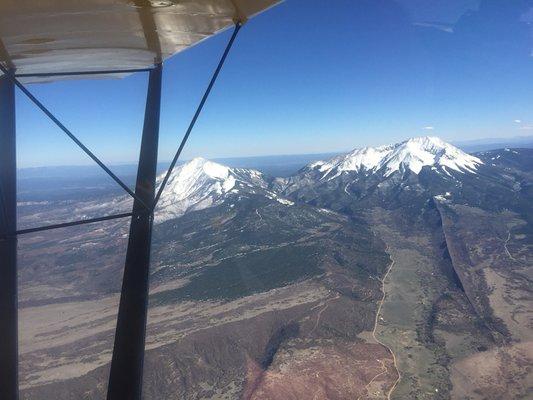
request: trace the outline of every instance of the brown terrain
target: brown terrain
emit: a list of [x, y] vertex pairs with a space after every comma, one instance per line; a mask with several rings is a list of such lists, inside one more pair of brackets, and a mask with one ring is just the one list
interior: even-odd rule
[[[399, 378], [391, 351], [374, 338], [376, 312], [383, 298], [381, 278], [391, 264], [380, 241], [368, 242], [367, 232], [358, 232], [347, 218], [335, 213], [306, 211], [314, 223], [303, 227], [286, 243], [240, 244], [234, 250], [225, 244], [222, 235], [233, 236], [233, 218], [220, 218], [218, 214], [201, 223], [196, 219], [183, 222], [183, 230], [176, 239], [185, 255], [192, 250], [190, 257], [182, 256], [183, 268], [192, 268], [191, 274], [173, 276], [169, 273], [167, 248], [176, 249], [174, 242], [155, 247], [156, 257], [162, 261], [154, 263], [147, 340], [144, 392], [145, 399], [386, 399]], [[124, 252], [127, 223], [108, 223], [97, 229], [83, 227], [26, 237], [20, 241], [21, 263], [20, 334], [22, 399], [102, 399], [105, 394], [118, 300], [119, 274]], [[316, 264], [314, 275], [244, 296], [167, 301], [168, 297], [194, 281], [198, 259], [216, 266], [228, 259], [252, 257], [256, 252], [283, 255], [286, 246], [299, 257], [312, 249], [310, 262]], [[251, 214], [245, 226], [255, 234], [269, 227], [263, 220], [279, 213], [287, 220], [285, 208], [269, 206]], [[213, 236], [199, 246], [193, 238], [195, 232], [207, 229]], [[250, 287], [262, 277], [244, 274]], [[380, 255], [373, 261], [367, 256], [371, 252]], [[223, 247], [225, 253], [217, 253], [213, 247]]]

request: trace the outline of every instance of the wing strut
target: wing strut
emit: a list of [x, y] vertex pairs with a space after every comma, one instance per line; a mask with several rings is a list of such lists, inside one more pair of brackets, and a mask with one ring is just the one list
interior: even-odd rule
[[[0, 64], [0, 71], [4, 73], [4, 76], [11, 80], [13, 84], [17, 86], [49, 119], [57, 126], [97, 164], [120, 186], [137, 201], [141, 201], [132, 190], [121, 180], [90, 150], [62, 123], [60, 122], [58, 118], [35, 97], [13, 74], [9, 74], [8, 70]], [[148, 209], [148, 205], [144, 204], [144, 206]]]
[[153, 221], [153, 213], [145, 208], [143, 204], [152, 204], [155, 196], [161, 93], [162, 66], [158, 66], [150, 71], [144, 123], [135, 193], [141, 201], [134, 201], [130, 230], [115, 337], [107, 397], [108, 400], [129, 399], [141, 399], [142, 379], [149, 287], [149, 273], [151, 240]]
[[173, 169], [175, 166], [187, 141], [189, 136], [192, 131], [199, 116], [215, 83], [234, 42], [242, 26], [242, 22], [237, 22], [235, 26], [234, 31], [228, 43], [208, 86], [196, 111], [173, 159], [158, 191], [152, 206], [152, 211], [155, 209]]
[[135, 199], [130, 232], [115, 339], [107, 397], [108, 400], [140, 400], [142, 393], [142, 383], [149, 286], [149, 271], [153, 212], [173, 169], [202, 110], [223, 66], [242, 24], [236, 23], [234, 31], [187, 130], [157, 193], [155, 194], [159, 114], [161, 87], [161, 67], [151, 70], [150, 76], [143, 135], [136, 188], [135, 194], [146, 204], [153, 204], [149, 213]]
[[[17, 287], [17, 237], [12, 235], [0, 237], [0, 398], [8, 400], [18, 400], [18, 327], [17, 308], [18, 304]], [[15, 115], [15, 84], [7, 74], [0, 78], [0, 215], [0, 233], [5, 234], [16, 231], [16, 138]]]

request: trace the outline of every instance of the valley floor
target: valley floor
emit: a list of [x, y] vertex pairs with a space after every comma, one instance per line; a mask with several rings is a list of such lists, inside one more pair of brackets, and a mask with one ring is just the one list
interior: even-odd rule
[[[506, 308], [515, 307], [518, 320], [510, 321], [508, 325], [515, 324], [522, 329], [512, 331], [517, 336], [515, 340], [505, 343], [495, 341], [486, 328], [480, 326], [480, 319], [468, 296], [458, 284], [452, 261], [447, 255], [446, 247], [434, 245], [435, 241], [446, 240], [441, 229], [430, 230], [420, 226], [406, 231], [392, 213], [381, 209], [374, 209], [369, 218], [374, 224], [375, 232], [385, 241], [394, 264], [384, 282], [385, 297], [376, 329], [377, 337], [394, 352], [401, 377], [390, 398], [395, 399], [527, 399], [533, 389], [533, 378], [531, 367], [533, 360], [533, 348], [530, 336], [532, 331], [525, 319], [532, 316], [523, 306], [529, 301], [527, 295], [520, 297], [512, 292], [511, 286], [494, 281], [492, 295], [496, 297], [501, 289], [507, 291], [492, 308], [494, 313], [499, 313]], [[506, 253], [506, 247], [501, 248], [490, 250]], [[491, 269], [485, 269], [485, 275], [490, 277]], [[515, 301], [509, 303], [509, 296], [516, 296]], [[485, 242], [478, 242], [480, 247], [487, 246]], [[511, 314], [502, 316], [507, 319]], [[494, 261], [493, 266], [499, 265]]]

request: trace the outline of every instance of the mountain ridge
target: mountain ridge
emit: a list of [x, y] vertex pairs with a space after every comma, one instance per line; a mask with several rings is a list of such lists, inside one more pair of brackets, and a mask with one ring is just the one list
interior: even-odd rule
[[333, 179], [344, 172], [382, 172], [386, 178], [396, 172], [409, 170], [417, 174], [426, 166], [440, 168], [449, 175], [448, 169], [460, 172], [470, 172], [475, 173], [476, 168], [483, 163], [480, 159], [467, 153], [437, 137], [426, 136], [411, 138], [399, 143], [375, 147], [366, 147], [354, 150], [348, 154], [339, 156], [327, 161], [321, 161], [310, 164], [308, 169], [316, 169], [323, 174], [322, 178]]
[[[269, 184], [262, 173], [254, 169], [238, 168], [232, 168], [198, 157], [185, 164], [178, 166], [171, 174], [159, 203], [155, 221], [159, 223], [178, 217], [189, 211], [194, 211], [216, 206], [226, 201], [234, 198], [238, 199], [243, 196], [261, 196], [288, 205], [292, 205], [290, 201], [278, 197], [278, 195], [268, 189]], [[158, 184], [163, 180], [164, 173], [157, 178]]]

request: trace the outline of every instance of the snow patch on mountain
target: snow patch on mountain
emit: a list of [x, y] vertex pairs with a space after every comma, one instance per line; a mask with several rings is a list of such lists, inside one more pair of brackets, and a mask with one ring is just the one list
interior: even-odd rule
[[454, 146], [436, 137], [417, 137], [392, 145], [357, 149], [345, 155], [338, 156], [328, 161], [320, 161], [309, 165], [308, 169], [317, 169], [323, 174], [322, 179], [326, 178], [331, 179], [335, 178], [347, 171], [364, 172], [374, 172], [381, 171], [386, 178], [398, 171], [403, 172], [409, 170], [418, 175], [424, 166], [430, 166], [441, 169], [449, 175], [448, 169], [462, 173], [466, 172], [475, 173], [478, 166], [484, 163], [480, 159], [466, 153]]
[[295, 203], [289, 200], [282, 198], [278, 197], [274, 198], [280, 203], [284, 205], [291, 206], [293, 206]]
[[[187, 211], [204, 209], [221, 203], [225, 195], [237, 191], [236, 185], [239, 180], [248, 180], [237, 170], [200, 158], [196, 158], [191, 161], [176, 168], [171, 175], [159, 202], [155, 216], [155, 222], [161, 222], [181, 216]], [[260, 175], [254, 171], [252, 180], [261, 180]], [[158, 177], [158, 184], [160, 184], [165, 174]]]

